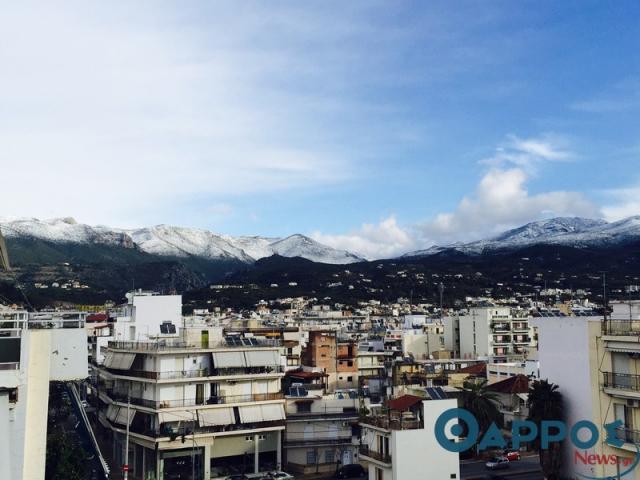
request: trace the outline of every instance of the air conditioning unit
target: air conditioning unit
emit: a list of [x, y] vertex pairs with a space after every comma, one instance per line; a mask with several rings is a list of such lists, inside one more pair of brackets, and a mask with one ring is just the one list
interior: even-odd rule
[[640, 407], [640, 400], [628, 399], [626, 403], [627, 403], [627, 406], [632, 407]]

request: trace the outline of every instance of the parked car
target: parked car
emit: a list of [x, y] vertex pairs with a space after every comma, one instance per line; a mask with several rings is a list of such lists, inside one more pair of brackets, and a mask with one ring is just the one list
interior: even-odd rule
[[503, 456], [499, 457], [495, 457], [486, 462], [485, 466], [487, 469], [494, 470], [505, 469], [509, 467], [509, 462], [508, 458]]
[[286, 472], [280, 471], [274, 471], [268, 473], [267, 476], [269, 479], [278, 480], [294, 480], [295, 478], [294, 476]]
[[359, 464], [348, 464], [350, 465], [345, 465], [339, 468], [335, 474], [335, 478], [340, 479], [345, 479], [361, 477], [367, 477], [367, 471]]
[[504, 456], [510, 461], [516, 461], [521, 459], [521, 456], [519, 451], [518, 450], [510, 449], [505, 449], [503, 453], [503, 457]]

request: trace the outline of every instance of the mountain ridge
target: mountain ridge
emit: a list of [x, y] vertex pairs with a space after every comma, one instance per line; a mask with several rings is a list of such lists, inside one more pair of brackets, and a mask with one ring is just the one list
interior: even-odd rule
[[250, 264], [262, 258], [274, 255], [289, 257], [302, 257], [319, 263], [348, 264], [364, 260], [351, 252], [330, 247], [301, 234], [295, 234], [281, 238], [275, 238], [256, 236], [243, 236], [237, 237], [217, 234], [208, 230], [173, 226], [164, 224], [134, 229], [125, 229], [113, 228], [101, 225], [92, 226], [76, 222], [72, 217], [42, 220], [34, 218], [6, 219], [0, 218], [0, 226], [6, 238], [34, 238], [54, 243], [93, 244], [129, 248], [136, 248], [143, 252], [162, 257], [186, 258], [195, 257], [211, 260], [237, 261]]

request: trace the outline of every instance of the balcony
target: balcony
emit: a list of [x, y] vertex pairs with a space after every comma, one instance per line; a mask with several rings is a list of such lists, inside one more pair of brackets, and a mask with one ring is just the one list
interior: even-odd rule
[[386, 455], [376, 451], [372, 450], [366, 445], [361, 445], [359, 449], [360, 455], [377, 461], [387, 465], [391, 465], [392, 461], [391, 455], [387, 454]]
[[385, 415], [369, 415], [361, 418], [360, 423], [388, 430], [411, 430], [420, 429], [424, 427], [422, 422], [417, 419], [403, 419], [397, 416], [392, 417]]
[[167, 408], [194, 407], [213, 405], [267, 401], [276, 400], [280, 400], [284, 398], [282, 392], [278, 392], [261, 394], [254, 394], [227, 396], [217, 396], [211, 397], [205, 401], [198, 401], [195, 399], [187, 399], [165, 400], [158, 401], [133, 397], [128, 398], [127, 394], [113, 391], [107, 391], [108, 396], [115, 401], [122, 403], [130, 402], [131, 404], [151, 409], [158, 410]]
[[226, 342], [211, 343], [207, 346], [204, 346], [200, 343], [192, 343], [181, 341], [177, 339], [169, 339], [145, 342], [135, 341], [109, 341], [108, 344], [109, 349], [116, 350], [122, 350], [130, 352], [160, 352], [180, 350], [201, 350], [205, 351], [219, 349], [248, 349], [257, 348], [278, 347], [282, 346], [282, 342], [277, 339], [252, 339], [251, 343], [246, 343], [238, 344]]
[[491, 329], [495, 332], [508, 332], [512, 329], [511, 328], [510, 324], [506, 323], [492, 323], [491, 325]]
[[279, 365], [256, 367], [243, 367], [217, 368], [193, 370], [181, 371], [167, 371], [163, 372], [134, 370], [121, 370], [107, 369], [111, 374], [119, 376], [144, 378], [155, 380], [176, 380], [197, 378], [220, 377], [246, 375], [253, 375], [276, 374], [284, 373], [285, 369]]
[[626, 443], [634, 445], [633, 449], [635, 452], [635, 447], [640, 441], [640, 431], [630, 429], [622, 427], [616, 430], [616, 439], [622, 440]]
[[640, 375], [627, 374], [623, 373], [604, 372], [603, 374], [604, 378], [603, 385], [605, 392], [611, 395], [624, 397], [627, 398], [636, 398], [640, 399]]
[[604, 320], [602, 323], [602, 327], [603, 335], [608, 336], [640, 336], [640, 320]]
[[311, 447], [346, 445], [351, 445], [353, 440], [351, 435], [345, 435], [331, 438], [320, 438], [306, 439], [302, 438], [298, 439], [286, 439], [284, 442], [284, 448]]

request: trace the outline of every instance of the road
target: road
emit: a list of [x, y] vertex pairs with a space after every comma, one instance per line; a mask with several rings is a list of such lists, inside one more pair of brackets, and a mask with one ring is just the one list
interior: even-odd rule
[[539, 472], [539, 461], [538, 456], [523, 457], [520, 461], [511, 462], [508, 469], [492, 472], [485, 468], [485, 462], [472, 462], [461, 464], [461, 479], [483, 478], [481, 476], [492, 474], [499, 475], [509, 479], [512, 478], [515, 480], [543, 480], [542, 473], [522, 473], [532, 471]]

